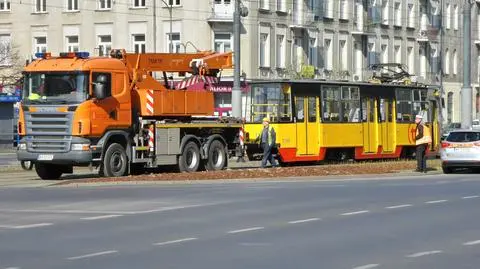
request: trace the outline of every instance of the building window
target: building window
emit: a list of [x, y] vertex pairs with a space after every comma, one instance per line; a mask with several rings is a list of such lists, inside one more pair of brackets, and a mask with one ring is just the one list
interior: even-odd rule
[[271, 9], [269, 7], [270, 5], [269, 0], [259, 0], [259, 9], [267, 10]]
[[454, 30], [458, 30], [459, 24], [459, 10], [458, 5], [454, 5], [453, 23], [453, 28]]
[[409, 46], [407, 49], [408, 68], [410, 74], [415, 74], [415, 59], [414, 50], [413, 46]]
[[453, 75], [457, 75], [458, 69], [458, 65], [457, 52], [458, 51], [454, 50], [452, 55], [453, 59], [453, 64], [452, 71]]
[[401, 27], [402, 25], [402, 17], [401, 2], [395, 2], [394, 7], [395, 12], [394, 13], [394, 25], [397, 26]]
[[389, 62], [388, 51], [388, 45], [386, 44], [382, 44], [381, 47], [382, 59], [382, 63], [387, 63]]
[[66, 36], [66, 48], [68, 52], [75, 52], [79, 51], [79, 37], [77, 36]]
[[444, 68], [444, 72], [447, 76], [450, 72], [450, 66], [451, 62], [450, 59], [450, 53], [449, 49], [446, 49], [445, 54]]
[[78, 0], [67, 0], [66, 7], [67, 7], [67, 11], [77, 11], [79, 10], [78, 5]]
[[389, 24], [389, 0], [383, 0], [382, 3], [382, 24], [387, 25]]
[[181, 44], [181, 42], [180, 33], [168, 33], [167, 36], [167, 41], [168, 43], [166, 47], [170, 48], [169, 49], [169, 52], [178, 53], [180, 52]]
[[12, 57], [11, 59], [12, 54], [11, 41], [11, 36], [9, 35], [0, 35], [0, 66], [10, 66], [12, 63]]
[[430, 54], [431, 60], [430, 58], [431, 64], [431, 71], [434, 75], [435, 74], [438, 72], [438, 50], [436, 46], [435, 47], [431, 47], [430, 52], [431, 56]]
[[34, 53], [48, 52], [47, 51], [47, 38], [46, 36], [42, 36], [40, 37], [34, 37]]
[[332, 39], [327, 38], [327, 39], [324, 40], [324, 54], [326, 55], [325, 60], [324, 66], [325, 70], [332, 71], [333, 69], [333, 48]]
[[415, 28], [415, 8], [414, 4], [410, 3], [407, 6], [407, 27], [411, 28]]
[[377, 63], [377, 55], [376, 51], [375, 44], [374, 42], [369, 42], [367, 46], [368, 52], [367, 61], [367, 65], [369, 66]]
[[232, 51], [232, 35], [229, 33], [215, 33], [214, 36], [214, 48], [216, 52], [225, 53], [223, 52], [228, 52]]
[[146, 44], [145, 35], [143, 34], [136, 34], [132, 35], [133, 42], [132, 43], [133, 47], [133, 51], [136, 53], [145, 53], [146, 51]]
[[345, 40], [340, 40], [339, 43], [339, 57], [340, 71], [347, 71], [348, 69], [348, 55], [347, 41]]
[[447, 121], [448, 123], [452, 123], [453, 105], [453, 92], [449, 92], [447, 96]]
[[35, 13], [41, 13], [46, 12], [46, 0], [35, 0]]
[[276, 62], [277, 68], [285, 68], [286, 46], [285, 43], [286, 42], [285, 37], [285, 35], [277, 35], [276, 52]]
[[98, 9], [101, 10], [110, 10], [112, 6], [112, 0], [99, 0], [98, 3]]
[[286, 12], [286, 0], [277, 0], [277, 8], [276, 6], [277, 11], [284, 12]]
[[0, 11], [10, 11], [11, 6], [10, 4], [10, 0], [0, 0]]
[[99, 36], [98, 37], [98, 42], [99, 56], [108, 56], [110, 52], [112, 47], [111, 36], [112, 35], [101, 35]]
[[133, 0], [132, 4], [133, 8], [145, 8], [146, 6], [145, 1], [147, 0]]
[[169, 0], [168, 2], [169, 6], [181, 6], [181, 0]]
[[311, 37], [310, 36], [309, 41], [308, 60], [310, 65], [317, 67], [318, 65], [318, 49], [317, 38], [315, 37]]
[[451, 18], [452, 20], [451, 11], [451, 4], [447, 3], [446, 6], [445, 14], [446, 12], [445, 19], [445, 25], [446, 29], [450, 29], [451, 27]]
[[269, 67], [270, 60], [269, 57], [269, 47], [270, 49], [269, 42], [269, 34], [265, 33], [261, 33], [260, 36], [260, 49], [259, 53], [260, 59], [260, 67]]
[[401, 45], [396, 45], [394, 46], [395, 54], [395, 63], [401, 64], [402, 62], [402, 54]]
[[349, 20], [348, 0], [341, 0], [339, 1], [340, 17], [338, 17], [342, 20]]

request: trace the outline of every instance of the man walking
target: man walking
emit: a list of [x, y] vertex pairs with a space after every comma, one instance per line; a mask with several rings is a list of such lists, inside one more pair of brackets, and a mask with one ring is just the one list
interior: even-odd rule
[[269, 125], [269, 119], [264, 117], [263, 121], [263, 125], [264, 127], [260, 136], [260, 146], [263, 150], [263, 156], [261, 166], [263, 168], [265, 168], [268, 160], [271, 164], [273, 168], [277, 166], [275, 162], [275, 160], [272, 153], [272, 149], [276, 146], [276, 135], [275, 130], [271, 127]]
[[426, 151], [428, 146], [431, 141], [431, 136], [429, 128], [422, 123], [423, 116], [417, 114], [415, 119], [416, 127], [416, 135], [415, 139], [416, 143], [416, 151], [417, 167], [416, 171], [425, 173], [427, 172], [426, 161]]

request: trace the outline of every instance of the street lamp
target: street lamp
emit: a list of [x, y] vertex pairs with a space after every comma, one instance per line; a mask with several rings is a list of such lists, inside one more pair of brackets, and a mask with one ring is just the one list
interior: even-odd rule
[[[157, 19], [156, 12], [156, 0], [154, 0], [153, 3], [153, 31], [154, 41], [153, 39], [154, 52], [156, 52], [157, 29], [157, 24], [156, 17]], [[165, 0], [161, 0], [165, 5], [168, 8], [170, 17], [170, 34], [169, 32], [170, 45], [169, 52], [171, 53], [173, 49], [172, 34], [172, 14], [173, 2], [170, 6]]]
[[[172, 32], [173, 34], [172, 27], [172, 9], [173, 3], [169, 5], [165, 0], [162, 0], [162, 1], [168, 9], [169, 10], [170, 22], [170, 27], [169, 38], [170, 42], [169, 53], [172, 53], [173, 49], [173, 41]], [[171, 1], [173, 0], [169, 0]]]

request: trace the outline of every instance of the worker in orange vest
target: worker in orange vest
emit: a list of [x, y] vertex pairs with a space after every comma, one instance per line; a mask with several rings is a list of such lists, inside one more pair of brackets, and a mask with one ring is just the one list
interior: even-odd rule
[[416, 153], [417, 167], [416, 171], [425, 173], [427, 172], [426, 161], [426, 152], [428, 145], [432, 142], [429, 128], [422, 123], [423, 117], [420, 115], [416, 115], [415, 121], [416, 125], [416, 135], [415, 139], [416, 143]]

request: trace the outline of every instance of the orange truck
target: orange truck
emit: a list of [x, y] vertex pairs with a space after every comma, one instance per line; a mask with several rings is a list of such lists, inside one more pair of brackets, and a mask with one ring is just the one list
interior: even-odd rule
[[214, 113], [213, 93], [207, 90], [173, 89], [170, 76], [174, 73], [193, 76], [210, 81], [224, 69], [232, 68], [232, 54], [208, 52], [188, 53], [147, 53], [143, 54], [127, 53], [123, 50], [112, 50], [110, 57], [91, 57], [85, 52], [60, 53], [56, 58], [49, 53], [36, 53], [37, 59], [26, 66], [24, 70], [23, 97], [19, 112], [18, 131], [21, 138], [17, 148], [17, 160], [34, 162], [37, 175], [43, 179], [59, 179], [63, 173], [72, 173], [74, 166], [97, 167], [101, 176], [116, 177], [140, 173], [146, 169], [166, 165], [176, 166], [180, 172], [193, 172], [199, 170], [220, 170], [226, 167], [229, 158], [241, 152], [239, 137], [241, 122], [235, 120], [227, 122], [210, 116]]

